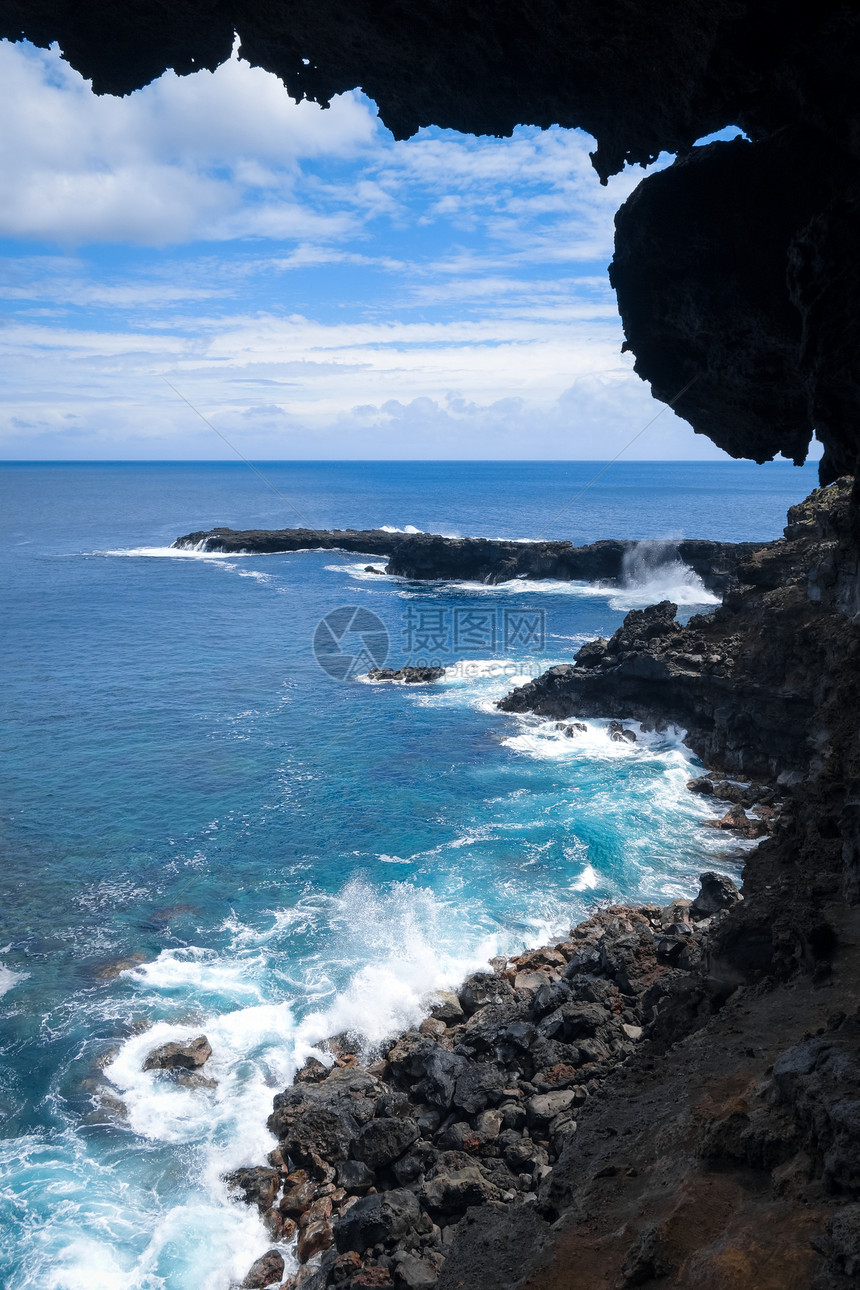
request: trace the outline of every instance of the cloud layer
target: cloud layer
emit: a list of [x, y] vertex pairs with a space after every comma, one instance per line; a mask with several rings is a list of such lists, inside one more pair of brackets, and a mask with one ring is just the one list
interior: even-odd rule
[[[123, 100], [96, 98], [57, 53], [0, 43], [0, 104], [6, 124], [0, 148], [9, 194], [0, 211], [0, 295], [5, 307], [0, 354], [9, 377], [0, 428], [0, 454], [10, 457], [221, 457], [225, 446], [164, 384], [168, 378], [249, 457], [606, 457], [619, 450], [659, 410], [620, 352], [621, 329], [604, 268], [611, 253], [614, 212], [642, 176], [638, 170], [600, 187], [589, 161], [590, 139], [576, 131], [519, 129], [510, 140], [478, 139], [432, 129], [407, 142], [395, 142], [359, 93], [340, 96], [329, 110], [291, 101], [276, 78], [233, 59], [215, 72], [163, 79]], [[668, 411], [637, 444], [636, 456], [721, 456]]]

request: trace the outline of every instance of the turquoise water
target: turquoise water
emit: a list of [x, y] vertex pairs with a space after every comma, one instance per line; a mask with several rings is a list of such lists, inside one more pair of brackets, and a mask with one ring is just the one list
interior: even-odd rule
[[[302, 521], [243, 464], [1, 466], [4, 714], [2, 773], [3, 928], [0, 932], [0, 1281], [19, 1290], [222, 1290], [270, 1243], [255, 1217], [227, 1197], [220, 1174], [264, 1157], [270, 1100], [314, 1041], [348, 1027], [376, 1040], [419, 1015], [422, 996], [500, 951], [512, 951], [564, 930], [598, 900], [688, 894], [703, 866], [730, 866], [717, 836], [697, 826], [705, 807], [683, 789], [691, 763], [678, 735], [617, 746], [596, 721], [582, 740], [563, 740], [550, 724], [500, 714], [492, 704], [513, 682], [569, 657], [583, 640], [615, 630], [627, 609], [671, 595], [688, 615], [712, 601], [694, 577], [671, 561], [624, 589], [518, 583], [496, 588], [386, 580], [363, 572], [368, 559], [330, 552], [219, 557], [169, 551], [176, 536], [202, 527], [287, 527]], [[312, 527], [381, 526], [506, 537], [766, 539], [779, 534], [787, 506], [816, 486], [813, 467], [664, 463], [615, 465], [552, 526], [553, 518], [598, 470], [594, 463], [275, 463], [260, 468]], [[316, 662], [311, 645], [318, 621], [341, 606], [369, 609], [386, 625], [392, 664], [428, 651], [449, 670], [437, 688], [386, 686], [331, 679]], [[203, 1031], [211, 1038], [214, 1090], [186, 1089], [140, 1067], [151, 1046]]]

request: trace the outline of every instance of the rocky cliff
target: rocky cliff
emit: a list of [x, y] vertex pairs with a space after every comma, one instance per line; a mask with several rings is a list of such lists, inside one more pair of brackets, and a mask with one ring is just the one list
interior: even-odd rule
[[791, 510], [785, 538], [761, 547], [737, 566], [740, 585], [728, 593], [722, 606], [711, 614], [694, 616], [683, 628], [675, 620], [676, 607], [667, 602], [631, 612], [613, 638], [583, 645], [573, 663], [558, 666], [505, 698], [501, 709], [556, 717], [600, 715], [675, 722], [687, 729], [690, 744], [706, 763], [748, 777], [808, 772], [832, 740], [830, 699], [836, 678], [856, 668], [857, 629], [842, 607], [853, 606], [855, 557], [850, 524], [852, 480], [843, 480]]

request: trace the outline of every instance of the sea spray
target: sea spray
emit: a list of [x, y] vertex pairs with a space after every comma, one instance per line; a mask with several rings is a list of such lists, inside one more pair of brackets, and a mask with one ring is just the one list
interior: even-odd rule
[[720, 604], [720, 598], [706, 588], [700, 576], [680, 559], [676, 544], [669, 540], [663, 541], [642, 541], [629, 548], [623, 556], [622, 588], [609, 599], [613, 608], [626, 610], [645, 607], [668, 599], [679, 606], [703, 606]]

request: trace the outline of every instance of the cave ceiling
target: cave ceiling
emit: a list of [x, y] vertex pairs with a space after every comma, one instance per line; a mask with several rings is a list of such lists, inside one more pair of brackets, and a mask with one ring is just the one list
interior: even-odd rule
[[[383, 122], [401, 139], [430, 124], [470, 133], [508, 135], [517, 124], [584, 128], [597, 140], [593, 164], [602, 181], [628, 164], [647, 164], [665, 150], [676, 155], [674, 164], [644, 180], [618, 213], [611, 277], [637, 372], [695, 428], [734, 456], [764, 461], [779, 453], [802, 462], [814, 432], [824, 444], [823, 481], [853, 470], [860, 447], [860, 264], [857, 247], [860, 194], [860, 6], [828, 0], [802, 4], [730, 0], [405, 0], [149, 0], [0, 0], [0, 36], [46, 46], [54, 42], [98, 94], [130, 94], [170, 68], [183, 75], [225, 62], [238, 35], [241, 57], [281, 77], [292, 96], [327, 103], [335, 94], [359, 87], [377, 103]], [[692, 149], [696, 141], [731, 124], [741, 127], [747, 138]]]

